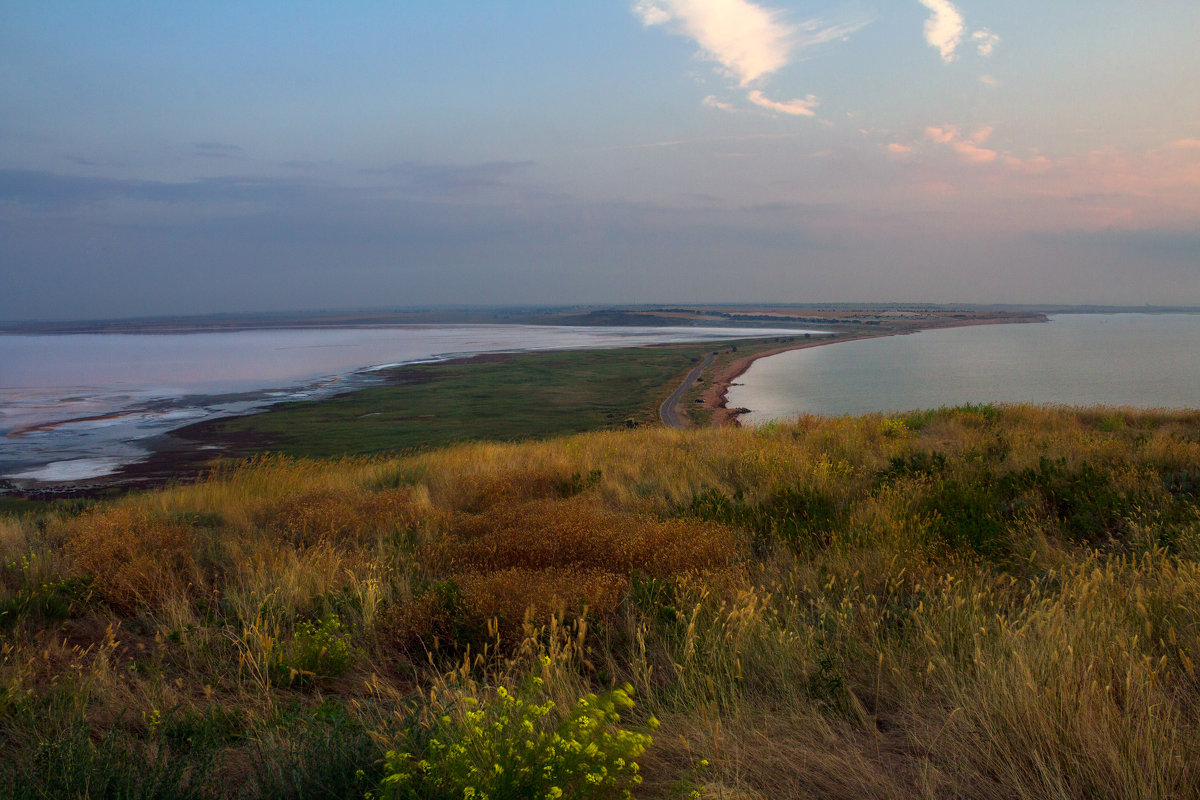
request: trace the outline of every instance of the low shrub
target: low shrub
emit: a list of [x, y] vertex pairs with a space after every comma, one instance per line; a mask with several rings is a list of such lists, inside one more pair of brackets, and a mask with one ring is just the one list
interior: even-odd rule
[[1156, 499], [1139, 487], [1126, 485], [1109, 467], [1085, 462], [1073, 468], [1068, 466], [1063, 459], [1053, 460], [1042, 456], [1036, 469], [1031, 467], [1007, 477], [1004, 484], [1011, 491], [1029, 491], [1041, 496], [1047, 508], [1059, 523], [1066, 539], [1083, 544], [1101, 544], [1112, 538], [1120, 538], [1130, 515], [1134, 514], [1143, 503], [1152, 502]]

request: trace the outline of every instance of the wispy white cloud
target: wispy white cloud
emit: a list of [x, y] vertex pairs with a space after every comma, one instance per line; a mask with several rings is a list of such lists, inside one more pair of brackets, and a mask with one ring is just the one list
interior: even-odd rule
[[745, 0], [640, 0], [633, 8], [645, 26], [667, 25], [673, 33], [689, 36], [699, 44], [704, 57], [719, 64], [723, 72], [744, 87], [777, 70], [789, 63], [796, 29], [782, 22], [780, 11], [768, 9]]
[[842, 41], [873, 22], [873, 18], [868, 16], [858, 16], [839, 23], [831, 23], [816, 19], [806, 20], [797, 26], [794, 42], [797, 51], [810, 47], [837, 41]]
[[999, 43], [1000, 37], [994, 33], [985, 28], [976, 31], [971, 35], [972, 41], [976, 44], [978, 54], [982, 57], [990, 57], [993, 53], [997, 44]]
[[703, 98], [701, 104], [706, 107], [730, 113], [736, 113], [735, 107], [730, 103], [710, 94]]
[[[965, 19], [957, 7], [949, 0], [919, 0], [931, 13], [924, 26], [924, 34], [927, 44], [938, 51], [943, 61], [948, 64], [958, 59], [958, 50], [963, 41], [966, 29]], [[981, 28], [970, 34], [970, 41], [975, 45], [978, 55], [985, 58], [992, 55], [1000, 41], [1000, 37], [986, 28]]]
[[647, 27], [667, 23], [672, 19], [672, 15], [658, 6], [650, 0], [645, 0], [635, 4], [634, 11], [641, 19], [643, 24]]
[[957, 49], [962, 40], [965, 22], [958, 10], [949, 0], [919, 0], [931, 13], [924, 26], [925, 39], [930, 46], [938, 50], [944, 62], [949, 63], [957, 58]]
[[[747, 99], [754, 105], [776, 112], [799, 116], [814, 116], [817, 99], [813, 96], [785, 101], [774, 100], [764, 94], [762, 84], [774, 73], [793, 62], [796, 54], [806, 48], [844, 39], [869, 24], [872, 18], [860, 17], [835, 23], [812, 19], [793, 24], [785, 21], [782, 12], [747, 0], [638, 0], [632, 9], [646, 27], [664, 26], [670, 33], [690, 38], [699, 45], [701, 57], [718, 65], [719, 72], [747, 92]], [[707, 107], [732, 110], [728, 103], [710, 95], [701, 102]]]
[[746, 97], [754, 104], [766, 109], [786, 114], [798, 116], [815, 116], [815, 110], [819, 103], [818, 99], [813, 95], [809, 95], [805, 98], [798, 98], [787, 101], [776, 101], [766, 97], [760, 90], [750, 90]]
[[1001, 85], [999, 80], [990, 74], [985, 74], [980, 77], [980, 82], [991, 88], [996, 88]]

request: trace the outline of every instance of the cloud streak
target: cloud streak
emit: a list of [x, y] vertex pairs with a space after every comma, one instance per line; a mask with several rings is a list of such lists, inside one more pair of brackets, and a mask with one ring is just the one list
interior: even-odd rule
[[243, 148], [236, 145], [220, 142], [193, 142], [194, 154], [197, 156], [207, 158], [218, 158], [222, 159], [240, 157], [243, 153]]
[[365, 170], [366, 173], [392, 176], [417, 189], [444, 192], [458, 192], [506, 186], [511, 179], [524, 173], [536, 165], [531, 161], [492, 161], [472, 164], [444, 164], [413, 162], [404, 162], [379, 169]]
[[746, 97], [754, 104], [763, 108], [788, 115], [812, 117], [816, 114], [815, 108], [819, 105], [817, 98], [811, 94], [804, 98], [799, 98], [788, 101], [776, 101], [766, 97], [760, 90], [751, 90]]
[[7, 204], [45, 210], [63, 211], [120, 199], [172, 205], [199, 204], [277, 203], [304, 195], [319, 186], [313, 182], [248, 176], [225, 176], [175, 182], [65, 175], [39, 170], [0, 169], [0, 210]]

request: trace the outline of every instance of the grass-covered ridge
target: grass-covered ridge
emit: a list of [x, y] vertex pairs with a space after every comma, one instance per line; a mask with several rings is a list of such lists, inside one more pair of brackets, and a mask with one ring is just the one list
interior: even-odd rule
[[34, 509], [0, 519], [0, 797], [97, 797], [463, 797], [466, 788], [499, 796], [637, 796], [884, 798], [1168, 798], [1200, 795], [1200, 414], [983, 406], [888, 417], [812, 418], [766, 428], [603, 432], [521, 444], [472, 444], [400, 459], [325, 461], [260, 460], [199, 483], [62, 511]]

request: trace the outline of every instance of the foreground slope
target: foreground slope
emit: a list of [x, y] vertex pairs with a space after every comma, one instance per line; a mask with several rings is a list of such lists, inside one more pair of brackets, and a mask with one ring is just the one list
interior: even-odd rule
[[[402, 459], [327, 461], [260, 459], [200, 483], [0, 520], [0, 786], [4, 796], [260, 797], [465, 796], [619, 796], [624, 789], [639, 797], [1176, 797], [1200, 795], [1200, 683], [1200, 414], [982, 406], [887, 417], [808, 419], [767, 428], [606, 432], [517, 445], [472, 444]], [[635, 705], [603, 690], [628, 685]]]

